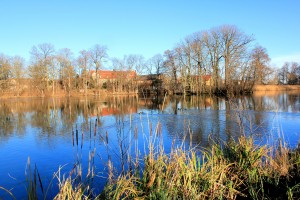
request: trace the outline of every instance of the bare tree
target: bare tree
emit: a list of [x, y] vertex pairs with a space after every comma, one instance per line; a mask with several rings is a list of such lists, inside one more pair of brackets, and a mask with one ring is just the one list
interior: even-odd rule
[[299, 64], [295, 62], [285, 62], [283, 66], [279, 69], [278, 76], [278, 80], [279, 84], [292, 84], [292, 85], [296, 84], [300, 84], [300, 64]]
[[279, 83], [282, 84], [288, 84], [288, 80], [289, 68], [289, 63], [288, 62], [284, 63], [284, 64], [279, 71], [278, 76], [279, 76], [278, 79]]
[[156, 55], [150, 58], [147, 62], [147, 70], [149, 74], [154, 74], [158, 75], [164, 72], [164, 59], [162, 55], [160, 54], [156, 54]]
[[137, 75], [135, 78], [130, 80], [131, 86], [131, 90], [136, 92], [139, 91], [139, 85], [138, 83], [139, 79], [139, 75], [141, 75], [145, 73], [146, 66], [145, 61], [143, 56], [138, 54], [132, 54], [124, 57], [125, 63], [127, 67], [128, 70], [134, 70]]
[[60, 79], [65, 90], [65, 91], [69, 92], [68, 93], [70, 97], [70, 92], [72, 89], [72, 83], [76, 75], [74, 67], [72, 63], [73, 61], [73, 54], [71, 50], [67, 48], [65, 48], [59, 50], [57, 56], [56, 54], [56, 58], [59, 64], [60, 69], [59, 71], [60, 75]]
[[123, 59], [114, 58], [112, 59], [114, 74], [114, 80], [109, 80], [106, 84], [108, 87], [108, 89], [112, 90], [113, 93], [117, 91], [118, 92], [123, 92], [125, 81], [126, 83], [125, 72], [127, 68], [126, 61], [127, 63], [127, 58], [125, 55]]
[[24, 68], [25, 62], [24, 58], [23, 58], [19, 56], [14, 56], [11, 61], [11, 71], [12, 79], [13, 77], [16, 81], [17, 96], [21, 95], [20, 94], [20, 86], [21, 78], [25, 77], [24, 76]]
[[[50, 68], [52, 72], [54, 71], [53, 58], [55, 52], [54, 47], [52, 44], [46, 43], [42, 43], [44, 44], [40, 44], [37, 46], [33, 46], [31, 52], [31, 65], [29, 68], [30, 76], [33, 78], [34, 84], [42, 93], [43, 96], [45, 92], [43, 91], [48, 90], [49, 86], [50, 78], [50, 72], [49, 74]], [[54, 84], [54, 77], [52, 77], [52, 84]]]
[[208, 62], [212, 72], [212, 84], [214, 92], [218, 92], [218, 91], [220, 88], [220, 84], [222, 84], [221, 79], [220, 68], [220, 62], [222, 57], [221, 48], [221, 37], [218, 30], [217, 29], [213, 29], [209, 32], [204, 32], [203, 38], [205, 46], [206, 50], [207, 48], [208, 58]]
[[8, 88], [9, 77], [11, 76], [11, 64], [9, 59], [10, 59], [9, 57], [3, 54], [0, 54], [0, 88], [2, 91]]
[[205, 75], [206, 77], [208, 71], [207, 70], [206, 68], [207, 56], [205, 49], [205, 45], [203, 37], [203, 32], [199, 32], [190, 36], [190, 40], [192, 40], [191, 48], [192, 54], [192, 56], [191, 57], [194, 63], [195, 71], [195, 77], [191, 80], [194, 82], [196, 89], [195, 87], [197, 94], [198, 94], [202, 92], [205, 92], [204, 88], [205, 84]]
[[191, 91], [191, 70], [192, 66], [191, 51], [191, 43], [187, 38], [184, 43], [179, 44], [175, 49], [176, 54], [176, 60], [178, 65], [180, 69], [180, 76], [182, 87], [183, 94], [185, 95], [187, 91]]
[[239, 30], [234, 26], [225, 25], [225, 26], [220, 27], [221, 42], [222, 56], [224, 59], [225, 81], [225, 86], [227, 90], [232, 88], [237, 80], [233, 79], [235, 74], [233, 73], [237, 71], [238, 64], [239, 65], [240, 65], [247, 53], [248, 44], [253, 41], [252, 37], [249, 36], [245, 34]]
[[138, 70], [138, 74], [143, 72], [143, 65], [144, 59], [141, 55], [137, 55], [131, 54], [133, 55], [124, 56], [123, 59], [114, 58], [112, 59], [113, 67], [113, 68], [115, 72], [116, 79], [114, 82], [110, 81], [110, 84], [113, 85], [113, 92], [116, 91], [122, 92], [126, 91], [131, 92], [135, 92], [138, 90], [137, 77], [130, 77], [130, 78], [127, 76], [132, 76], [132, 74], [135, 74]]
[[100, 69], [102, 65], [103, 60], [108, 57], [107, 52], [107, 47], [96, 44], [94, 47], [89, 50], [89, 54], [92, 61], [95, 67], [96, 77], [96, 87], [100, 86], [99, 85], [99, 79], [98, 72]]
[[169, 74], [170, 78], [169, 87], [169, 91], [170, 89], [173, 93], [174, 95], [178, 89], [178, 84], [179, 86], [178, 79], [179, 67], [177, 63], [176, 62], [176, 55], [174, 50], [166, 50], [164, 53], [165, 60], [164, 62], [164, 66], [167, 74]]
[[79, 57], [77, 58], [77, 62], [80, 67], [82, 70], [81, 75], [83, 79], [83, 85], [82, 83], [84, 90], [85, 96], [87, 96], [87, 92], [88, 82], [89, 76], [88, 69], [90, 58], [90, 52], [85, 50], [81, 50], [80, 53]]
[[162, 92], [164, 88], [162, 86], [163, 80], [164, 66], [164, 57], [160, 54], [156, 54], [147, 61], [146, 66], [148, 72], [147, 79], [150, 79], [147, 81], [151, 81], [151, 86], [153, 91], [154, 90], [157, 95], [161, 93]]
[[266, 49], [261, 46], [257, 46], [252, 50], [251, 57], [251, 64], [254, 70], [253, 74], [255, 82], [255, 83], [259, 84], [263, 84], [266, 83], [266, 77], [269, 75], [270, 71], [269, 65], [270, 59]]
[[288, 82], [288, 83], [293, 85], [298, 84], [299, 86], [300, 82], [300, 64], [295, 62], [292, 62], [290, 65], [290, 71], [288, 79], [289, 79]]

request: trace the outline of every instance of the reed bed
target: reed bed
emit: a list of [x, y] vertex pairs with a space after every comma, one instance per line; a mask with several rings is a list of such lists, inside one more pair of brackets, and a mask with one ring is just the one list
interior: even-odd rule
[[145, 164], [141, 174], [130, 171], [127, 174], [118, 176], [114, 183], [108, 184], [101, 195], [97, 197], [100, 199], [299, 199], [300, 195], [300, 177], [299, 171], [300, 149], [289, 150], [281, 144], [275, 149], [272, 147], [254, 145], [253, 138], [249, 138], [242, 136], [238, 140], [223, 144], [214, 144], [209, 148], [201, 150], [200, 154], [195, 150], [184, 150], [180, 148], [173, 149], [169, 156], [163, 152], [156, 154], [150, 154], [144, 159]]
[[[228, 142], [212, 142], [211, 147], [200, 149], [187, 149], [184, 145], [176, 146], [174, 145], [170, 153], [165, 153], [162, 143], [155, 143], [154, 139], [155, 135], [151, 134], [148, 145], [149, 151], [142, 161], [138, 159], [128, 160], [128, 165], [132, 166], [118, 175], [113, 174], [113, 168], [112, 163], [108, 162], [109, 171], [107, 183], [103, 191], [99, 194], [90, 193], [94, 189], [88, 184], [74, 184], [74, 179], [69, 177], [60, 181], [59, 188], [59, 192], [54, 199], [300, 199], [300, 149], [288, 149], [282, 141], [278, 141], [278, 144], [273, 146], [262, 145], [255, 145], [254, 140], [251, 136], [242, 136], [236, 140], [231, 140]], [[159, 135], [157, 128], [153, 128], [154, 132]]]
[[[252, 137], [241, 136], [237, 141], [231, 141], [223, 144], [215, 143], [211, 145], [211, 147], [200, 150], [192, 149], [186, 150], [182, 147], [174, 147], [169, 154], [165, 153], [162, 147], [158, 151], [153, 147], [143, 161], [134, 161], [133, 168], [128, 168], [126, 172], [118, 175], [111, 175], [103, 191], [99, 194], [94, 194], [90, 184], [86, 184], [87, 181], [78, 182], [71, 174], [67, 177], [59, 175], [58, 171], [55, 176], [59, 181], [59, 191], [54, 199], [300, 199], [300, 149], [289, 149], [280, 142], [276, 147], [258, 146], [254, 144]], [[38, 199], [37, 192], [37, 188], [43, 189], [36, 166], [33, 175], [28, 174], [28, 199]]]
[[253, 90], [254, 91], [285, 91], [296, 90], [300, 90], [300, 87], [297, 85], [254, 85]]

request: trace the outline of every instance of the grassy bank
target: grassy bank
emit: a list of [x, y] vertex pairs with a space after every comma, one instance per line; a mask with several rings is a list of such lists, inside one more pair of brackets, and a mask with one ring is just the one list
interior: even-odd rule
[[138, 169], [128, 172], [127, 174], [118, 176], [114, 181], [108, 184], [102, 194], [98, 198], [103, 199], [208, 199], [299, 199], [300, 195], [300, 153], [299, 149], [289, 150], [280, 142], [277, 147], [258, 146], [254, 145], [252, 138], [240, 137], [238, 141], [234, 141], [224, 144], [214, 144], [208, 149], [203, 149], [200, 154], [194, 150], [186, 151], [180, 148], [175, 149], [168, 155], [162, 151], [155, 153], [150, 153], [145, 159], [145, 165], [141, 170], [142, 174], [136, 173]]
[[[144, 158], [142, 162], [137, 159], [131, 160], [131, 167], [124, 173], [117, 175], [113, 172], [113, 168], [112, 163], [108, 163], [109, 172], [107, 178], [107, 183], [103, 191], [99, 194], [94, 194], [95, 184], [92, 189], [89, 180], [93, 178], [90, 173], [82, 183], [76, 182], [76, 177], [72, 176], [65, 178], [60, 178], [60, 176], [56, 176], [59, 180], [59, 192], [54, 199], [300, 199], [300, 149], [288, 149], [283, 143], [279, 141], [277, 147], [259, 146], [255, 145], [252, 138], [242, 136], [236, 141], [232, 141], [225, 143], [215, 143], [210, 147], [199, 151], [195, 149], [185, 150], [181, 147], [173, 148], [170, 154], [166, 154], [162, 148], [157, 149], [149, 144], [150, 151], [148, 155]], [[28, 197], [37, 197], [34, 194], [38, 186], [36, 178], [32, 178], [28, 187], [29, 194]]]

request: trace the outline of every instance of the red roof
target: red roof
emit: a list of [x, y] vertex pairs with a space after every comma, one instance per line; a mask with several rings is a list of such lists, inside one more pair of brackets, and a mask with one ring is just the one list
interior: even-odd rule
[[211, 79], [211, 75], [203, 75], [202, 78], [203, 80], [208, 81]]
[[[211, 79], [211, 75], [202, 75], [201, 78], [203, 81], [209, 81]], [[199, 78], [199, 76], [197, 75], [193, 76], [191, 76], [198, 80]]]
[[[131, 70], [127, 71], [108, 70], [98, 70], [97, 73], [98, 73], [100, 79], [114, 79], [123, 77], [126, 78], [132, 78], [136, 77], [136, 72]], [[96, 71], [95, 70], [91, 70], [90, 73], [92, 75], [97, 72]]]
[[[137, 108], [133, 106], [127, 105], [129, 106], [125, 106], [123, 109], [111, 107], [112, 108], [105, 107], [101, 108], [100, 112], [100, 116], [107, 116], [111, 115], [126, 114], [137, 113]], [[90, 115], [93, 117], [93, 116], [97, 116], [97, 113], [99, 112], [94, 112]]]

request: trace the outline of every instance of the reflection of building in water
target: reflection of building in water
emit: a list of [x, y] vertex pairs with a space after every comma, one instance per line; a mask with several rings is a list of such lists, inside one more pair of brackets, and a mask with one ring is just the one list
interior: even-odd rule
[[203, 104], [202, 108], [207, 108], [211, 107], [213, 103], [213, 99], [210, 97], [206, 97], [204, 100], [204, 106]]
[[193, 108], [200, 109], [215, 109], [215, 105], [218, 100], [215, 96], [205, 95], [198, 96], [194, 95], [196, 96], [189, 96], [185, 98], [177, 98], [177, 101], [176, 99], [178, 105], [177, 105], [176, 109], [182, 109], [186, 108], [193, 109]]
[[114, 107], [96, 107], [91, 111], [90, 116], [92, 117], [99, 116], [103, 116], [116, 115], [127, 114], [136, 113], [137, 111], [137, 109], [135, 108], [131, 108], [129, 107], [125, 109], [122, 109]]
[[[142, 109], [162, 109], [162, 105], [164, 100], [163, 96], [149, 96], [151, 97], [143, 98], [139, 98], [138, 103], [138, 107]], [[169, 101], [169, 100], [167, 97], [165, 100], [166, 105]]]
[[111, 101], [109, 103], [105, 102], [98, 103], [94, 106], [91, 108], [90, 115], [91, 117], [100, 116], [118, 115], [122, 115], [134, 113], [137, 113], [137, 107], [136, 103], [131, 102], [131, 103], [124, 100], [124, 101], [119, 102], [115, 102]]

